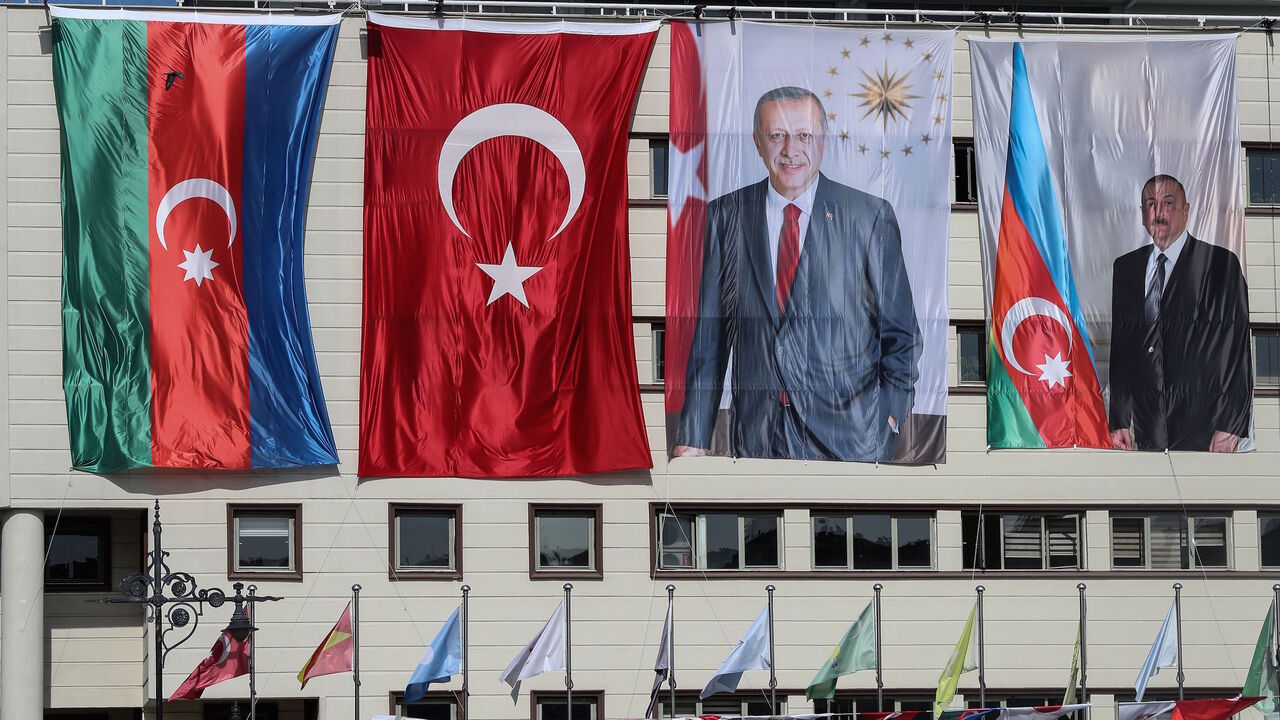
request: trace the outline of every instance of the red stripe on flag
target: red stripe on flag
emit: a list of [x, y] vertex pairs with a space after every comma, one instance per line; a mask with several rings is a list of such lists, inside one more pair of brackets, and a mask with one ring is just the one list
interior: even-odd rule
[[[243, 26], [184, 23], [150, 22], [148, 28], [149, 195], [152, 404], [152, 457], [156, 467], [250, 467], [250, 443], [247, 317], [243, 295], [240, 202], [243, 155], [245, 88], [245, 39]], [[157, 230], [157, 218], [167, 194], [169, 213], [163, 223], [164, 246]], [[233, 215], [235, 232], [228, 247]], [[202, 179], [212, 183], [182, 183]]]
[[[992, 332], [1009, 377], [1019, 393], [1044, 442], [1050, 447], [1111, 447], [1099, 383], [1088, 349], [1049, 273], [1043, 258], [1019, 216], [1006, 187], [998, 243], [992, 317]], [[1011, 308], [1028, 298], [1033, 301], [1032, 314], [1019, 323], [1008, 317]], [[1056, 360], [1068, 361], [1065, 370], [1071, 375], [1054, 380], [1063, 370], [1053, 364]], [[1044, 313], [1053, 309], [1064, 322]], [[1007, 323], [1013, 337], [1004, 337]], [[1006, 348], [1013, 349], [1011, 358]]]

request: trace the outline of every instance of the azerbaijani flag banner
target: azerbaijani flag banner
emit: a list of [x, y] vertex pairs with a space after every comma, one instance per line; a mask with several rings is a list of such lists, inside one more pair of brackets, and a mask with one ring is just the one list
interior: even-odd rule
[[61, 131], [62, 162], [64, 383], [73, 466], [100, 473], [140, 467], [232, 469], [336, 464], [337, 456], [313, 350], [303, 276], [303, 242], [307, 186], [340, 17], [205, 16], [53, 7], [53, 74]]
[[1243, 208], [1235, 64], [1235, 36], [1194, 36], [1174, 38], [970, 39], [983, 266], [988, 304], [988, 444], [994, 448], [1070, 447], [1234, 452], [1252, 449], [1252, 383], [1244, 261]]

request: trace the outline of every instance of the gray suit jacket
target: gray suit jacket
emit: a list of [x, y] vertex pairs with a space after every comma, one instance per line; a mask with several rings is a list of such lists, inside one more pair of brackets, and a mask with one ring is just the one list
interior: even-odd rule
[[[893, 208], [886, 200], [834, 182], [820, 175], [809, 225], [786, 312], [779, 315], [765, 219], [767, 180], [734, 191], [710, 203], [699, 296], [698, 317], [687, 369], [687, 389], [676, 443], [708, 448], [731, 353], [733, 358], [730, 442], [734, 456], [878, 461], [892, 459], [893, 434], [886, 420], [892, 415], [901, 428], [912, 406], [922, 344]], [[789, 405], [780, 402], [784, 388]]]

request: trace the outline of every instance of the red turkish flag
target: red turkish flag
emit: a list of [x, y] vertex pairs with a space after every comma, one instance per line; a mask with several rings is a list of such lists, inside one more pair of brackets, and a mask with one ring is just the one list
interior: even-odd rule
[[249, 673], [249, 641], [236, 641], [228, 632], [223, 631], [215, 642], [208, 656], [204, 658], [169, 698], [170, 702], [179, 699], [192, 700], [199, 699], [205, 689], [213, 685]]
[[639, 397], [632, 333], [626, 185], [627, 127], [658, 24], [530, 23], [419, 19], [370, 13], [366, 140], [364, 287], [359, 471], [360, 475], [498, 477], [569, 475], [653, 467]]

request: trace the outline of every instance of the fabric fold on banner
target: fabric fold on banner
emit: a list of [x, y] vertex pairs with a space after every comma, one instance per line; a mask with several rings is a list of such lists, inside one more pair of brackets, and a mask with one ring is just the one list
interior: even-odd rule
[[351, 603], [349, 602], [338, 620], [310, 657], [297, 676], [301, 685], [300, 689], [304, 689], [309, 680], [319, 676], [351, 671], [353, 666], [354, 650], [354, 641], [351, 614]]
[[145, 467], [235, 469], [330, 465], [339, 462], [313, 348], [303, 273], [303, 244], [308, 188], [325, 92], [341, 16], [296, 20], [243, 15], [193, 16], [53, 7], [53, 76], [62, 140], [63, 291], [62, 296], [63, 374], [73, 467], [98, 473]]
[[461, 606], [454, 610], [433, 639], [419, 661], [406, 687], [403, 702], [407, 705], [425, 697], [431, 684], [446, 682], [461, 671], [462, 661], [462, 629], [460, 619]]
[[1135, 680], [1136, 702], [1142, 702], [1148, 682], [1163, 668], [1172, 668], [1177, 661], [1178, 633], [1177, 605], [1175, 600], [1171, 605], [1145, 660]]
[[237, 641], [229, 632], [223, 631], [213, 645], [209, 654], [197, 666], [177, 689], [170, 695], [169, 700], [195, 700], [201, 698], [203, 691], [212, 685], [249, 673], [249, 641]]
[[514, 703], [518, 701], [522, 681], [539, 675], [545, 672], [565, 669], [566, 625], [565, 605], [562, 601], [542, 628], [517, 654], [505, 669], [499, 680], [512, 687], [511, 696]]
[[744, 672], [757, 669], [768, 669], [771, 663], [770, 648], [769, 610], [766, 605], [739, 642], [719, 667], [700, 694], [700, 699], [705, 699], [719, 693], [735, 692]]
[[640, 396], [632, 331], [626, 164], [629, 122], [646, 62], [657, 35], [657, 23], [496, 22], [458, 18], [433, 20], [372, 13], [369, 17], [359, 475], [366, 476], [546, 477], [652, 468]]
[[753, 22], [711, 24], [671, 22], [670, 145], [666, 279], [665, 391], [669, 452], [674, 457], [725, 455], [736, 457], [933, 464], [945, 460], [948, 318], [946, 289], [949, 222], [951, 81], [955, 33], [898, 29], [894, 33]]

